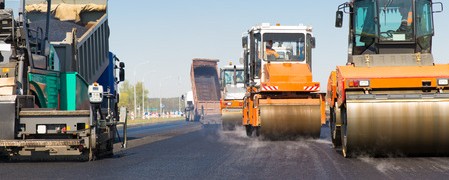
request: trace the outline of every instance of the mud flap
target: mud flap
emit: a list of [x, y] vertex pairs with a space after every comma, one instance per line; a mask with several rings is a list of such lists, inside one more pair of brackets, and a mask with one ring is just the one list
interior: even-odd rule
[[1, 113], [0, 122], [0, 139], [7, 140], [11, 140], [15, 138], [16, 120], [15, 115], [16, 117], [16, 107], [15, 109], [16, 96], [1, 96], [0, 99], [0, 115]]

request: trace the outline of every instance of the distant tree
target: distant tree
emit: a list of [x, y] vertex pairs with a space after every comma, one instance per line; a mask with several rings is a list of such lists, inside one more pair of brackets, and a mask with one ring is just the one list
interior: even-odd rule
[[130, 102], [132, 102], [133, 96], [132, 85], [130, 85], [129, 81], [125, 80], [124, 82], [119, 84], [120, 101], [118, 105], [121, 107], [125, 107], [129, 110], [133, 108], [133, 107]]
[[130, 92], [121, 92], [119, 96], [120, 96], [120, 100], [119, 98], [120, 101], [118, 105], [120, 106], [118, 107], [127, 107], [127, 109], [132, 108], [130, 107], [129, 107], [131, 99], [130, 98], [131, 94], [128, 93]]
[[[134, 112], [134, 85], [127, 81], [125, 81], [119, 85], [120, 100], [119, 105], [121, 107], [126, 107], [130, 112]], [[171, 98], [162, 98], [162, 105], [164, 106], [163, 111], [166, 112], [173, 112], [178, 111], [180, 105], [181, 111], [185, 110], [184, 109], [184, 102], [177, 97], [173, 97]], [[145, 100], [144, 98], [145, 104], [145, 111], [150, 112], [160, 112], [160, 98], [148, 98], [149, 91], [145, 88], [144, 94]], [[142, 82], [137, 82], [136, 87], [136, 103], [137, 107], [142, 107]]]
[[[129, 81], [125, 81], [119, 85], [120, 100], [119, 105], [119, 106], [123, 106], [132, 111], [134, 110], [134, 85], [129, 83]], [[142, 89], [143, 85], [142, 82], [137, 82], [135, 86], [136, 99], [136, 103], [137, 107], [141, 107], [142, 105]], [[149, 91], [145, 89], [143, 94], [144, 97], [148, 97]], [[143, 99], [146, 103], [148, 102], [148, 98]]]
[[[184, 103], [182, 100], [179, 102], [179, 97], [174, 97], [172, 98], [162, 98], [162, 105], [164, 106], [163, 110], [165, 111], [163, 112], [173, 112], [178, 111], [180, 104], [181, 111], [183, 111], [184, 107]], [[149, 108], [151, 112], [160, 112], [159, 104], [160, 102], [160, 98], [151, 98], [150, 100], [149, 98], [148, 108]], [[179, 105], [177, 104], [179, 103]]]

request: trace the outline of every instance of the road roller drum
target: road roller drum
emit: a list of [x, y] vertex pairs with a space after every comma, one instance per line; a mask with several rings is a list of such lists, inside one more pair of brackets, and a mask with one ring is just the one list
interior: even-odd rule
[[449, 99], [409, 99], [405, 100], [348, 100], [346, 104], [346, 109], [343, 109], [342, 113], [346, 113], [346, 120], [343, 119], [342, 134], [343, 150], [345, 155], [358, 154], [362, 153], [377, 154], [421, 154], [447, 154], [449, 151], [449, 112], [446, 107], [449, 107]]
[[317, 105], [260, 105], [260, 121], [261, 125], [260, 134], [265, 137], [273, 139], [286, 138], [288, 139], [302, 137], [320, 137], [321, 121], [321, 113], [319, 101]]
[[225, 109], [227, 110], [222, 110], [222, 117], [221, 115], [222, 122], [222, 126], [224, 130], [234, 130], [236, 126], [241, 126], [242, 122], [242, 109]]

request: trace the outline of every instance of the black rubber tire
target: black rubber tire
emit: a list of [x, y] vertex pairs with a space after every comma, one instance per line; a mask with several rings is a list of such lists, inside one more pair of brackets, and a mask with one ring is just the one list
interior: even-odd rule
[[335, 109], [339, 108], [335, 106], [332, 108], [330, 108], [330, 117], [329, 122], [330, 130], [330, 134], [332, 142], [334, 148], [341, 148], [342, 143], [341, 142], [341, 130], [339, 126], [338, 128], [336, 124], [337, 118], [337, 116], [340, 116], [340, 113], [337, 113]]
[[108, 140], [107, 143], [107, 151], [104, 155], [104, 158], [109, 158], [113, 157], [114, 153], [113, 152], [113, 148], [114, 140]]
[[246, 133], [248, 137], [251, 137], [253, 133], [253, 127], [250, 125], [246, 125], [245, 128], [246, 126], [245, 130], [246, 128]]
[[342, 122], [341, 131], [342, 155], [346, 158], [350, 158], [351, 156], [351, 152], [349, 147], [347, 143], [347, 136], [348, 138], [347, 129], [347, 123], [348, 125], [347, 118], [347, 110], [345, 106], [342, 106], [341, 109], [341, 118]]

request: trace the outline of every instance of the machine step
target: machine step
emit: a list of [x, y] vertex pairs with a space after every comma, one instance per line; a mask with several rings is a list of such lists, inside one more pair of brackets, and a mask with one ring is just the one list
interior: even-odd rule
[[7, 147], [36, 147], [55, 146], [75, 146], [84, 144], [82, 139], [65, 139], [61, 140], [49, 139], [30, 139], [28, 140], [0, 140], [0, 146]]

